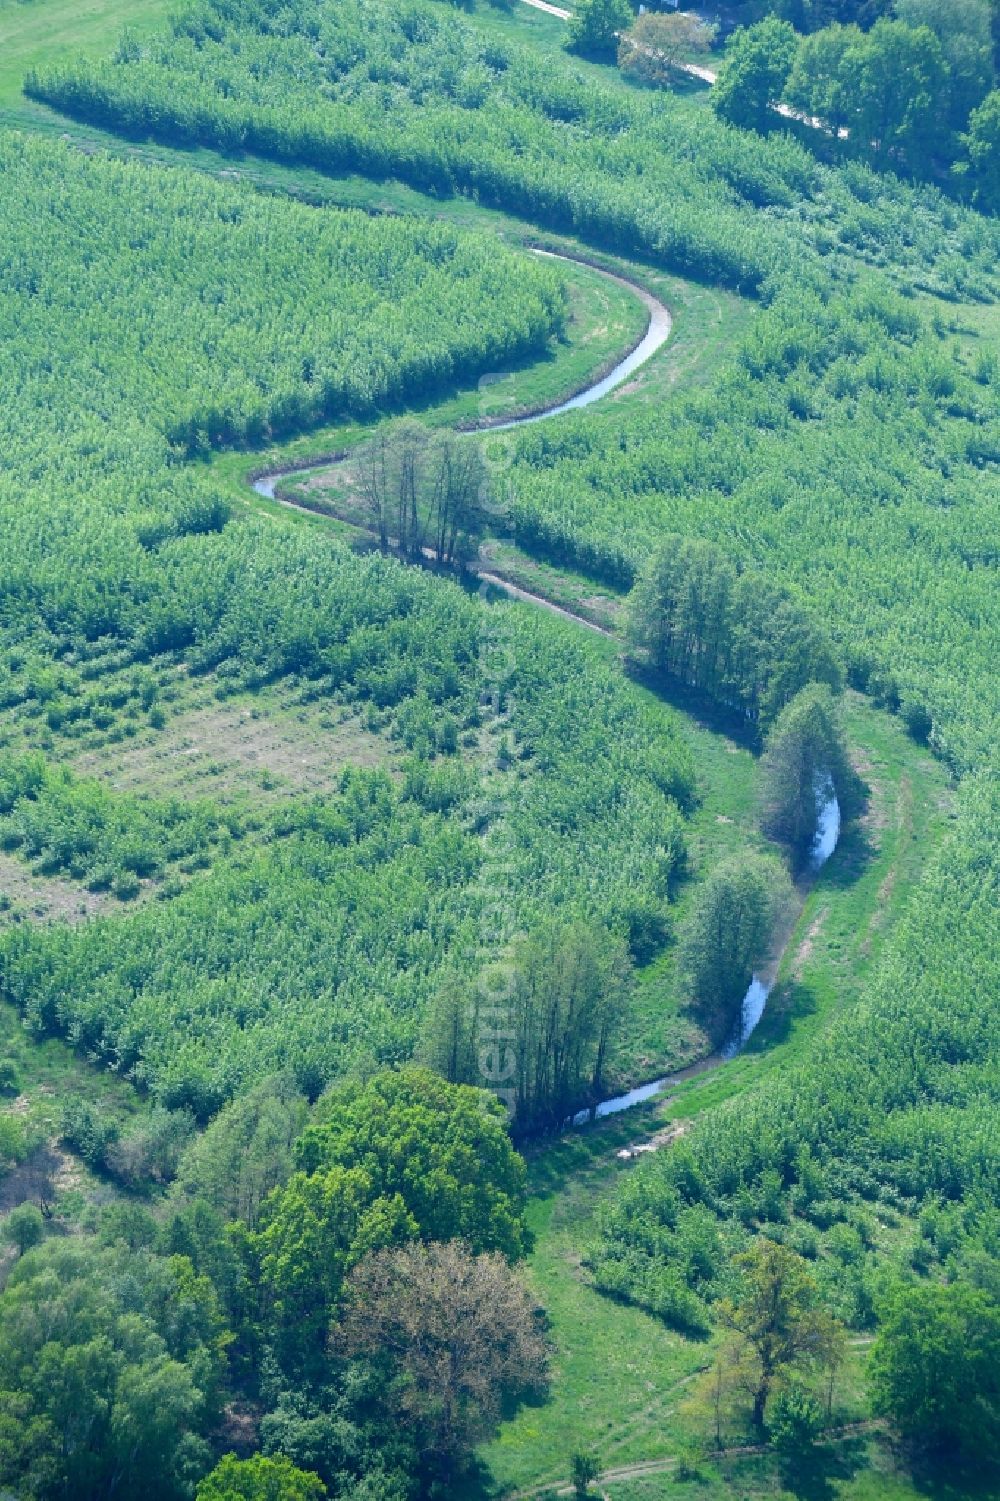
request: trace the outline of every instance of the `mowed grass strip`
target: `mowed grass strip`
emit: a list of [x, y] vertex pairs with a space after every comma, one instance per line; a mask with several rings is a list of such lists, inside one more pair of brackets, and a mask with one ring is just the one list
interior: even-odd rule
[[162, 29], [174, 7], [174, 0], [0, 0], [0, 107], [17, 107], [21, 102], [22, 82], [31, 68], [81, 56], [100, 58], [111, 53], [126, 25], [139, 37]]

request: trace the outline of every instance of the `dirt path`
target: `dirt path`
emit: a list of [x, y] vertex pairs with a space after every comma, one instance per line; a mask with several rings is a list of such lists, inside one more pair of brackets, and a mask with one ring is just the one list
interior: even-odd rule
[[[495, 587], [515, 599], [528, 603], [576, 625], [581, 625], [593, 632], [609, 639], [615, 639], [614, 632], [558, 604], [542, 595], [534, 593], [514, 583], [497, 573], [473, 563], [465, 566], [464, 576], [478, 579], [482, 585]], [[378, 535], [373, 528], [364, 527], [352, 516], [338, 514], [336, 510], [281, 491], [276, 487], [279, 481], [296, 473], [327, 473], [334, 474], [339, 464], [345, 462], [343, 457], [326, 462], [322, 469], [292, 470], [273, 478], [274, 486], [269, 491], [267, 497], [285, 508], [344, 522], [375, 540]], [[403, 561], [419, 565], [421, 560], [426, 564], [437, 565], [437, 556], [431, 548], [421, 548], [421, 559], [403, 556]]]
[[[601, 1486], [671, 1471], [678, 1465], [677, 1456], [669, 1456], [660, 1459], [636, 1462], [603, 1470], [595, 1482]], [[572, 1494], [575, 1488], [570, 1480], [552, 1480], [512, 1494], [505, 1501], [529, 1501], [546, 1492], [554, 1491], [558, 1495]], [[829, 1430], [821, 1436], [821, 1441], [832, 1441], [855, 1434], [883, 1431], [884, 1425], [878, 1420], [865, 1420]], [[707, 1458], [718, 1459], [766, 1454], [771, 1446], [764, 1444], [744, 1444], [711, 1451]]]
[[[782, 102], [771, 103], [770, 108], [782, 117], [805, 125], [809, 128], [833, 134], [833, 129], [818, 117], [811, 116]], [[671, 65], [677, 71], [712, 86], [718, 81], [718, 71], [693, 63], [674, 60]], [[572, 17], [572, 12], [543, 0], [521, 0], [524, 4], [568, 22]], [[838, 139], [847, 139], [850, 131], [845, 127], [839, 127], [836, 132]], [[647, 49], [648, 55], [654, 56], [652, 49]]]

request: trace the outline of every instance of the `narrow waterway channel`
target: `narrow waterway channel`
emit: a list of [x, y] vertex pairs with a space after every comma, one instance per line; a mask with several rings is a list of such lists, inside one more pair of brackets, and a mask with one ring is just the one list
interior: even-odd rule
[[[755, 974], [742, 1001], [740, 1019], [717, 1056], [683, 1071], [637, 1087], [577, 1113], [572, 1120], [574, 1125], [583, 1125], [593, 1120], [621, 1113], [652, 1098], [696, 1072], [703, 1072], [735, 1057], [743, 1050], [764, 1014], [773, 982], [767, 983]], [[839, 803], [831, 787], [825, 796], [818, 813], [816, 833], [810, 853], [809, 870], [814, 874], [818, 872], [834, 852], [839, 838], [841, 822]]]
[[[503, 420], [486, 419], [466, 431], [505, 431], [546, 420], [597, 402], [623, 384], [667, 341], [671, 330], [671, 316], [666, 306], [642, 287], [580, 258], [578, 263], [588, 265], [610, 281], [628, 288], [643, 302], [650, 316], [646, 331], [640, 342], [605, 374], [570, 397], [544, 409]], [[573, 1118], [574, 1126], [618, 1114], [640, 1104], [696, 1073], [704, 1072], [736, 1056], [743, 1049], [764, 1014], [771, 984], [754, 975], [742, 1002], [740, 1020], [718, 1054], [679, 1072], [645, 1084], [578, 1112]], [[262, 497], [304, 510], [309, 508], [293, 498], [279, 495], [276, 489], [284, 480], [330, 469], [347, 455], [334, 453], [321, 460], [305, 460], [251, 478], [254, 491]], [[809, 866], [817, 872], [835, 850], [840, 830], [840, 808], [831, 788], [821, 805]], [[564, 615], [569, 614], [542, 597], [508, 585], [506, 581], [489, 575], [490, 580], [521, 598]], [[535, 254], [570, 262], [578, 258], [535, 248]], [[579, 624], [591, 625], [580, 617]]]
[[[614, 284], [627, 288], [643, 303], [650, 318], [642, 339], [606, 373], [566, 399], [547, 407], [503, 420], [486, 418], [461, 430], [501, 432], [551, 419], [570, 411], [585, 407], [605, 397], [628, 380], [669, 338], [672, 322], [669, 310], [665, 304], [636, 283], [594, 265], [586, 259], [534, 248], [532, 253], [555, 260], [584, 265]], [[277, 500], [276, 489], [286, 478], [298, 477], [328, 469], [345, 455], [332, 454], [321, 460], [306, 460], [254, 477], [251, 482], [255, 492], [266, 499]]]

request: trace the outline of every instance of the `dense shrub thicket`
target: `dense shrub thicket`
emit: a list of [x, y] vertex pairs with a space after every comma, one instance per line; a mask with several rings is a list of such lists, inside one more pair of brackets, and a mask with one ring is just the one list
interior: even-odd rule
[[445, 7], [412, 0], [401, 10], [378, 0], [349, 0], [332, 10], [315, 0], [296, 0], [276, 11], [262, 0], [204, 0], [175, 21], [171, 35], [140, 44], [126, 36], [114, 61], [64, 66], [28, 77], [27, 90], [63, 111], [138, 138], [211, 145], [237, 156], [244, 150], [333, 172], [397, 178], [432, 193], [463, 192], [596, 245], [652, 260], [698, 280], [766, 292], [771, 280], [841, 247], [941, 291], [982, 290], [993, 283], [1000, 230], [927, 188], [917, 194], [857, 163], [837, 172], [821, 168], [807, 149], [782, 135], [768, 141], [722, 124], [695, 101], [636, 93], [613, 80], [602, 88], [574, 64], [485, 36]]
[[10, 135], [0, 142], [0, 206], [5, 226], [4, 294], [1, 313], [2, 382], [13, 406], [24, 400], [37, 423], [39, 410], [95, 412], [108, 419], [122, 403], [161, 430], [171, 445], [187, 455], [232, 442], [256, 444], [342, 415], [367, 416], [405, 398], [475, 377], [491, 364], [541, 350], [564, 316], [558, 273], [483, 239], [426, 222], [408, 223], [351, 212], [319, 214], [193, 175], [154, 173], [109, 161], [89, 165], [82, 157]]
[[627, 253], [645, 254], [700, 279], [757, 289], [779, 262], [774, 247], [748, 211], [751, 206], [791, 205], [799, 193], [811, 194], [815, 170], [807, 154], [792, 145], [772, 152], [682, 105], [652, 103], [596, 88], [569, 69], [542, 65], [526, 51], [483, 39], [470, 27], [438, 7], [416, 3], [402, 10], [352, 0], [332, 11], [313, 0], [298, 0], [278, 14], [256, 0], [210, 0], [177, 21], [172, 36], [140, 48], [124, 42], [115, 61], [97, 66], [73, 66], [29, 79], [28, 89], [63, 110], [135, 136], [212, 144], [311, 164], [326, 171], [399, 178], [433, 193], [469, 192], [488, 202]]
[[[497, 945], [557, 913], [594, 919], [640, 942], [650, 921], [662, 933], [671, 884], [685, 858], [681, 804], [690, 802], [695, 782], [690, 756], [669, 713], [645, 707], [570, 632], [526, 617], [513, 622], [501, 695], [511, 705], [495, 728], [509, 738], [510, 769], [481, 780], [455, 756], [413, 760], [401, 788], [382, 772], [346, 772], [339, 796], [295, 802], [274, 816], [267, 848], [225, 861], [171, 900], [73, 928], [19, 926], [0, 936], [0, 986], [36, 1035], [62, 1031], [88, 1053], [153, 1087], [165, 1104], [207, 1116], [231, 1093], [286, 1067], [310, 1096], [352, 1064], [404, 1059], [414, 1047], [425, 1009], [447, 967], [473, 980], [484, 957], [484, 911], [493, 912], [488, 943]], [[424, 579], [423, 585], [475, 616], [457, 589]], [[466, 683], [474, 701], [480, 671], [471, 666]], [[416, 693], [400, 717], [421, 712]]]
[[158, 41], [139, 47], [125, 40], [114, 63], [74, 67], [31, 84], [59, 106], [140, 134], [201, 140], [373, 175], [395, 175], [437, 192], [466, 191], [599, 244], [645, 256], [700, 278], [760, 290], [769, 302], [730, 368], [710, 389], [674, 399], [669, 416], [586, 413], [521, 435], [512, 490], [516, 537], [527, 549], [628, 587], [664, 531], [704, 537], [817, 608], [858, 685], [932, 728], [932, 744], [960, 771], [976, 765], [993, 743], [998, 706], [991, 664], [998, 630], [995, 477], [1000, 441], [995, 363], [987, 348], [962, 356], [947, 341], [947, 316], [924, 320], [912, 301], [914, 291], [968, 299], [993, 295], [999, 228], [926, 188], [913, 189], [858, 162], [823, 168], [793, 141], [728, 129], [693, 103], [585, 81], [569, 58], [561, 63], [482, 36], [472, 23], [416, 0], [401, 13], [351, 2], [332, 13], [303, 0], [275, 14], [255, 0], [207, 0]]

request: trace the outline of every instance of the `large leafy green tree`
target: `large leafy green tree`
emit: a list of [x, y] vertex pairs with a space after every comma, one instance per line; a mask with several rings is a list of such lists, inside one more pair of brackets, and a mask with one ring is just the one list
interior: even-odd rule
[[965, 142], [972, 165], [975, 201], [987, 212], [1000, 212], [1000, 90], [992, 90], [971, 116]]
[[734, 1334], [751, 1397], [754, 1426], [763, 1429], [770, 1399], [777, 1386], [791, 1375], [821, 1365], [828, 1351], [839, 1349], [836, 1324], [820, 1305], [817, 1285], [804, 1259], [788, 1248], [762, 1237], [736, 1260], [743, 1279], [736, 1297], [719, 1301], [719, 1318]]
[[765, 133], [777, 121], [771, 106], [780, 99], [795, 59], [798, 42], [794, 29], [788, 22], [770, 17], [736, 33], [731, 41], [724, 66], [712, 91], [711, 103], [719, 117], [731, 124]]
[[0, 1479], [39, 1501], [101, 1501], [110, 1494], [127, 1501], [182, 1501], [206, 1465], [210, 1451], [202, 1435], [217, 1416], [217, 1392], [223, 1369], [226, 1338], [211, 1285], [183, 1258], [164, 1258], [96, 1247], [91, 1241], [51, 1242], [24, 1257], [13, 1272], [0, 1304]]
[[906, 1440], [943, 1460], [956, 1460], [995, 1469], [1000, 1463], [1000, 1305], [986, 1292], [962, 1282], [950, 1284], [910, 1283], [897, 1289], [871, 1354], [869, 1374], [874, 1411], [888, 1417]]
[[849, 762], [838, 706], [826, 685], [813, 684], [805, 688], [785, 707], [768, 734], [761, 766], [760, 819], [764, 834], [788, 847], [794, 868], [804, 865], [816, 833], [818, 812], [831, 791], [838, 797], [842, 819], [852, 814], [857, 798], [855, 789], [856, 779]]
[[793, 66], [784, 91], [784, 100], [808, 115], [819, 119], [835, 131], [845, 128], [851, 118], [852, 105], [845, 66], [845, 56], [851, 48], [856, 48], [862, 40], [858, 26], [831, 25], [804, 37], [799, 45]]
[[938, 40], [948, 72], [948, 96], [947, 123], [950, 130], [957, 133], [965, 129], [971, 112], [980, 105], [993, 84], [994, 72], [992, 54], [991, 15], [988, 0], [947, 0], [947, 5], [935, 0], [896, 0], [895, 17], [913, 28], [927, 27]]
[[365, 1085], [346, 1086], [320, 1106], [321, 1120], [307, 1129], [294, 1150], [298, 1170], [263, 1205], [259, 1230], [246, 1241], [263, 1296], [261, 1316], [264, 1333], [272, 1336], [287, 1367], [315, 1369], [322, 1358], [326, 1334], [347, 1273], [366, 1254], [420, 1238], [427, 1241], [462, 1239], [476, 1252], [498, 1251], [513, 1261], [523, 1255], [529, 1240], [524, 1222], [525, 1170], [507, 1135], [504, 1107], [483, 1091], [446, 1082], [426, 1069], [413, 1067], [378, 1075]]
[[317, 1475], [298, 1468], [283, 1456], [268, 1457], [257, 1455], [242, 1461], [233, 1454], [227, 1454], [199, 1484], [195, 1501], [323, 1501], [327, 1494], [326, 1488]]
[[947, 97], [948, 71], [937, 36], [926, 26], [914, 28], [901, 21], [881, 20], [847, 51], [844, 61], [845, 85], [853, 102], [850, 130], [852, 137], [880, 164], [904, 165], [918, 174], [926, 171], [942, 145], [943, 104]]
[[629, 0], [579, 0], [569, 24], [567, 45], [573, 50], [589, 56], [608, 57], [615, 55], [618, 37], [632, 25], [634, 17]]
[[697, 892], [679, 937], [677, 963], [683, 991], [717, 1034], [727, 1033], [738, 1018], [740, 1003], [752, 978], [754, 967], [766, 955], [775, 922], [788, 882], [778, 861], [760, 856], [727, 859], [712, 871]]

